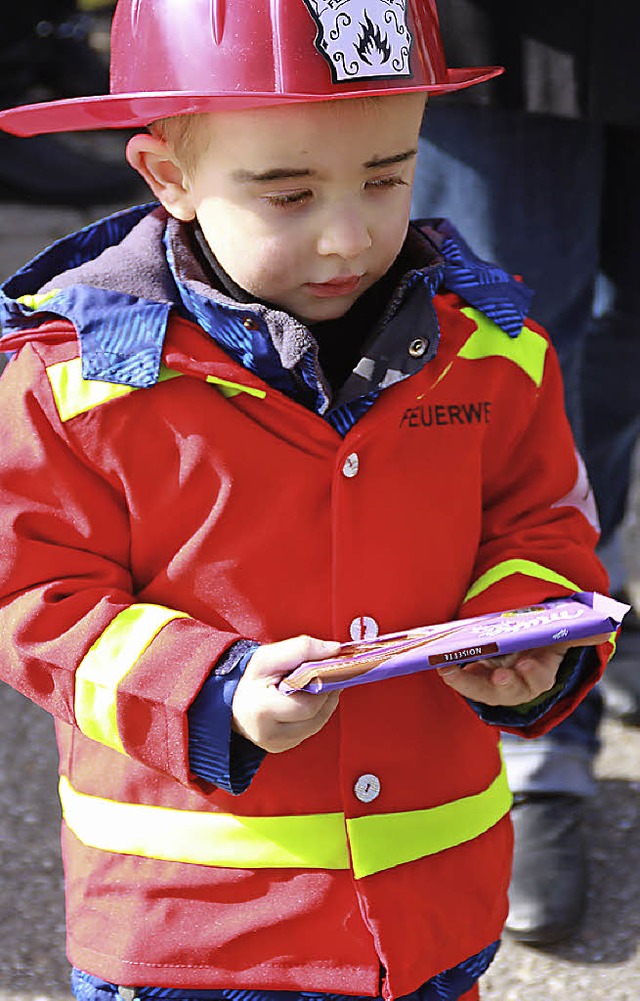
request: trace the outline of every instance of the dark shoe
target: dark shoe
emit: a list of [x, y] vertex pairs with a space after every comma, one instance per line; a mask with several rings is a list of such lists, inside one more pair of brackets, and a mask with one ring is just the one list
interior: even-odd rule
[[148, 190], [136, 173], [126, 165], [114, 164], [71, 148], [56, 138], [45, 136], [22, 138], [0, 132], [0, 201], [21, 201], [40, 204], [80, 207], [128, 201], [148, 197]]
[[513, 938], [526, 944], [539, 945], [555, 943], [571, 936], [579, 925], [586, 907], [587, 875], [587, 859], [582, 827], [584, 802], [581, 798], [563, 794], [516, 796], [512, 812], [515, 839], [514, 860], [509, 896], [510, 908], [505, 930]]
[[[625, 616], [617, 644], [617, 649], [598, 686], [602, 693], [606, 714], [628, 725], [640, 726], [640, 618], [634, 608]], [[629, 600], [622, 596], [619, 600]]]

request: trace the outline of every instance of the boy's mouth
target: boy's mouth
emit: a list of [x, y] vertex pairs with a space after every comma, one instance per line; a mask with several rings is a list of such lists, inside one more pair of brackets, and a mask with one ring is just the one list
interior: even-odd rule
[[346, 277], [336, 278], [324, 283], [307, 283], [306, 287], [310, 290], [311, 294], [320, 298], [331, 297], [338, 297], [353, 294], [358, 288], [362, 280], [362, 275], [354, 275]]

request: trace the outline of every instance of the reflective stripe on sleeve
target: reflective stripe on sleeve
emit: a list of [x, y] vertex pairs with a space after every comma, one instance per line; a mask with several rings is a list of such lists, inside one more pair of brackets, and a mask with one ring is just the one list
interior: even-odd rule
[[511, 575], [520, 574], [542, 580], [559, 585], [573, 592], [580, 591], [579, 587], [568, 579], [547, 567], [529, 560], [511, 559], [498, 564], [483, 574], [473, 584], [465, 596], [463, 604], [502, 580]]
[[122, 753], [126, 753], [119, 734], [117, 722], [117, 698], [119, 686], [163, 627], [172, 620], [190, 617], [183, 613], [157, 605], [145, 604], [134, 604], [117, 615], [85, 655], [76, 672], [75, 707], [76, 722], [80, 730], [87, 736]]
[[512, 338], [495, 323], [478, 310], [471, 307], [465, 307], [461, 311], [475, 323], [477, 328], [470, 336], [459, 352], [459, 357], [472, 360], [480, 359], [492, 356], [501, 356], [518, 365], [538, 387], [541, 386], [548, 343], [544, 337], [525, 325], [518, 337]]
[[100, 850], [161, 860], [227, 868], [300, 868], [342, 870], [350, 868], [350, 859], [356, 879], [471, 841], [497, 823], [509, 811], [511, 803], [504, 766], [487, 789], [468, 797], [428, 809], [360, 817], [346, 821], [342, 813], [295, 816], [249, 817], [118, 802], [76, 792], [64, 776], [60, 782], [60, 794], [65, 824], [84, 845]]

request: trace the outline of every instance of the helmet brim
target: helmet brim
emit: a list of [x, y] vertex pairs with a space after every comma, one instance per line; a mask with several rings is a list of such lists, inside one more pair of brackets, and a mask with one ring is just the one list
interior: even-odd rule
[[350, 91], [338, 90], [331, 94], [294, 94], [254, 93], [232, 94], [204, 92], [169, 92], [112, 94], [75, 98], [25, 105], [0, 111], [0, 129], [21, 137], [28, 137], [46, 133], [111, 129], [140, 129], [159, 119], [177, 115], [227, 110], [240, 110], [278, 105], [304, 103], [405, 93], [417, 91], [433, 94], [453, 92], [494, 78], [503, 72], [502, 66], [454, 68], [448, 70], [446, 82], [418, 85], [408, 82], [404, 88], [396, 79], [391, 86], [373, 86]]

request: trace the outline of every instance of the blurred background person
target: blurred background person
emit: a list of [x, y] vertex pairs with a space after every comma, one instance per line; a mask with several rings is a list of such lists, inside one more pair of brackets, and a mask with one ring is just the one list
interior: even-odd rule
[[[567, 5], [546, 0], [526, 5], [499, 0], [438, 0], [441, 23], [449, 65], [504, 64], [506, 75], [481, 87], [430, 106], [421, 138], [412, 216], [465, 219], [463, 236], [477, 255], [518, 274], [536, 292], [530, 314], [549, 329], [564, 370], [567, 410], [594, 489], [602, 525], [602, 556], [610, 572], [612, 589], [624, 597], [625, 577], [615, 542], [629, 492], [632, 451], [640, 433], [640, 72], [636, 43], [640, 35], [640, 7], [582, 0]], [[513, 814], [516, 843], [507, 930], [520, 941], [541, 945], [566, 938], [577, 928], [585, 909], [588, 866], [582, 827], [585, 801], [596, 791], [593, 775], [603, 695], [596, 690], [570, 718], [544, 738], [531, 742], [505, 737], [504, 748], [511, 787], [515, 795]], [[640, 721], [640, 635], [637, 615], [629, 615], [609, 677], [601, 684], [609, 707], [627, 720]]]

